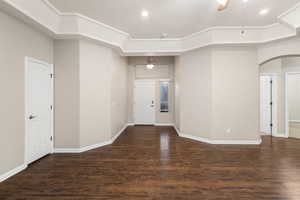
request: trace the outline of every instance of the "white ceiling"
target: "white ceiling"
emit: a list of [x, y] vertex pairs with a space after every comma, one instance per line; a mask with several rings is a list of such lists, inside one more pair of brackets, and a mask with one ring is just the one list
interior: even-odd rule
[[[217, 26], [260, 26], [269, 25], [277, 22], [277, 17], [282, 13], [297, 4], [300, 0], [250, 0], [246, 3], [241, 0], [232, 0], [228, 8], [222, 12], [218, 12], [216, 0], [48, 0], [57, 8], [63, 12], [74, 12], [79, 13], [101, 22], [128, 33], [134, 38], [159, 38], [163, 33], [167, 33], [169, 38], [183, 37], [210, 27]], [[260, 10], [266, 8], [271, 11], [266, 15], [262, 17], [258, 14]], [[147, 10], [150, 14], [148, 18], [141, 17], [141, 10]]]

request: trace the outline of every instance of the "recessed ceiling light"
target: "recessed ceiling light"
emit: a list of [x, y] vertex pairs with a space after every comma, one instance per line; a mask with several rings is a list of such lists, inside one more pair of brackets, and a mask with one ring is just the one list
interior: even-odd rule
[[260, 10], [259, 14], [261, 15], [265, 15], [270, 11], [267, 9], [263, 9], [261, 10]]
[[248, 2], [248, 0], [243, 0], [243, 2]]
[[143, 10], [141, 13], [142, 17], [148, 17], [149, 16], [149, 12], [147, 10]]

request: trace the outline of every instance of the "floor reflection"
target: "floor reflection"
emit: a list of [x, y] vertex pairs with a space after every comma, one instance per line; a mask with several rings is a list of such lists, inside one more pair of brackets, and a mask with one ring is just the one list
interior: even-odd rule
[[161, 164], [168, 164], [170, 159], [170, 138], [168, 133], [162, 133], [160, 136], [160, 158]]

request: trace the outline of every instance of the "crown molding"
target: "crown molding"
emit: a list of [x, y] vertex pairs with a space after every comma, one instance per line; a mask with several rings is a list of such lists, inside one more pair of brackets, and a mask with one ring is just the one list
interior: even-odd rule
[[[15, 16], [24, 16], [33, 21], [36, 26], [42, 27], [50, 32], [53, 37], [57, 39], [80, 38], [88, 39], [108, 46], [116, 49], [124, 56], [131, 56], [136, 55], [140, 56], [169, 55], [179, 55], [185, 52], [205, 47], [217, 45], [254, 45], [263, 44], [296, 36], [300, 26], [300, 3], [282, 14], [278, 18], [278, 22], [267, 26], [253, 26], [213, 27], [179, 38], [149, 39], [136, 39], [131, 37], [130, 34], [78, 13], [66, 13], [62, 12], [53, 5], [47, 0], [34, 0], [30, 1], [16, 0], [3, 0], [0, 6], [7, 12], [11, 13]], [[8, 5], [11, 9], [6, 9]]]

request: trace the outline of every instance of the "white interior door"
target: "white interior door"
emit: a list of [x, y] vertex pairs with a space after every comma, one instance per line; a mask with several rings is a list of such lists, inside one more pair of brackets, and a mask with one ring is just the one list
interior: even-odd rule
[[272, 107], [270, 103], [272, 102], [271, 88], [272, 90], [271, 83], [272, 77], [270, 76], [261, 76], [260, 80], [261, 90], [260, 88], [261, 107], [261, 122], [260, 124], [261, 128], [261, 132], [268, 134], [271, 134], [272, 112], [271, 112]]
[[26, 158], [27, 164], [39, 159], [44, 156], [52, 152], [53, 145], [52, 124], [52, 109], [53, 111], [52, 104], [52, 65], [39, 61], [27, 57], [26, 62], [26, 116], [25, 114], [26, 122], [27, 137], [26, 148]]
[[142, 125], [151, 125], [155, 123], [155, 81], [149, 80], [150, 81], [147, 80], [143, 81], [135, 81], [134, 92], [135, 99], [134, 102], [134, 110], [135, 124]]

